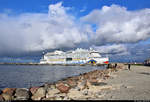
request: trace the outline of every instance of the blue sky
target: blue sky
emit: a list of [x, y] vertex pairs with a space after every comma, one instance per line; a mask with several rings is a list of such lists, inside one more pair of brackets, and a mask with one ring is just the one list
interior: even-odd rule
[[[105, 5], [109, 6], [113, 4], [117, 4], [118, 5], [127, 7], [128, 10], [139, 10], [145, 8], [149, 8], [150, 6], [150, 1], [148, 0], [0, 0], [0, 12], [4, 12], [6, 9], [10, 9], [11, 10], [15, 13], [30, 12], [47, 12], [48, 10], [48, 5], [53, 4], [55, 4], [59, 2], [63, 2], [63, 6], [70, 7], [74, 7], [75, 11], [73, 11], [79, 13], [80, 17], [81, 15], [85, 15], [87, 14], [94, 9], [98, 9]], [[86, 8], [84, 13], [82, 12], [83, 13], [78, 12], [83, 9]]]
[[150, 57], [150, 30], [150, 22], [148, 22], [150, 19], [150, 0], [0, 0], [0, 57], [0, 61], [6, 60], [10, 60], [17, 57], [17, 61], [22, 61], [23, 58], [27, 60], [37, 59], [41, 57], [42, 51], [49, 51], [57, 49], [74, 49], [78, 47], [88, 48], [91, 47], [95, 48], [102, 52], [114, 53], [110, 55], [112, 61], [122, 61], [124, 60], [129, 61], [128, 58], [137, 61], [143, 61], [145, 59]]

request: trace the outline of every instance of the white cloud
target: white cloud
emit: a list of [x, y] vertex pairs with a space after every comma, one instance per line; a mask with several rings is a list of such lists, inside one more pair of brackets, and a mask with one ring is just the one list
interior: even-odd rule
[[96, 49], [101, 53], [110, 54], [124, 55], [130, 54], [128, 51], [127, 47], [125, 45], [121, 44], [114, 44], [112, 45], [97, 46], [92, 46]]
[[[62, 47], [75, 47], [77, 43], [78, 44], [82, 42], [86, 42], [88, 38], [85, 30], [83, 30], [81, 26], [75, 22], [75, 18], [71, 15], [70, 15], [65, 12], [69, 9], [64, 7], [63, 7], [61, 2], [53, 5], [49, 5], [49, 10], [48, 14], [42, 13], [24, 13], [17, 16], [9, 16], [6, 14], [0, 14], [0, 54], [6, 53], [7, 51], [12, 53], [15, 52], [22, 52], [35, 51], [39, 51], [45, 49], [54, 49]], [[83, 28], [87, 28], [86, 24]], [[88, 33], [89, 29], [87, 29]]]
[[132, 43], [137, 42], [141, 40], [145, 40], [149, 38], [150, 38], [150, 9], [145, 9], [137, 11], [128, 11], [125, 7], [121, 7], [117, 5], [113, 5], [111, 6], [103, 6], [102, 9], [93, 10], [92, 12], [85, 16], [81, 18], [82, 21], [94, 24], [98, 25], [97, 26], [97, 30], [96, 28], [95, 36], [93, 36], [92, 41], [94, 41], [94, 43], [98, 45], [106, 43], [125, 43], [123, 42]]

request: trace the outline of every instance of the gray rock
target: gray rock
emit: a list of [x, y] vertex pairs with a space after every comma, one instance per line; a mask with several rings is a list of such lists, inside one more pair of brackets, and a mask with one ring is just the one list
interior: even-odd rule
[[83, 95], [88, 95], [88, 90], [84, 90], [83, 93]]
[[36, 92], [31, 98], [33, 99], [31, 100], [42, 100], [40, 99], [45, 98], [46, 94], [46, 91], [44, 87], [40, 87]]
[[0, 101], [4, 101], [4, 99], [2, 95], [0, 95]]
[[43, 87], [46, 89], [44, 90], [46, 90], [52, 86], [52, 84], [45, 83]]
[[81, 90], [82, 90], [86, 88], [86, 80], [83, 80], [79, 82], [78, 83], [77, 87]]
[[56, 98], [54, 97], [50, 97], [48, 98], [44, 98], [41, 100], [56, 100]]
[[15, 94], [16, 100], [28, 100], [30, 96], [29, 94], [30, 94], [28, 90], [29, 89], [23, 88], [18, 88], [17, 90], [16, 88], [16, 93]]
[[3, 97], [5, 101], [9, 101], [13, 99], [11, 95], [4, 93], [3, 92], [2, 97]]
[[101, 86], [107, 85], [107, 83], [103, 82], [99, 82], [98, 85]]
[[60, 92], [57, 88], [49, 88], [47, 91], [46, 98], [53, 97]]
[[16, 88], [5, 88], [3, 91], [3, 93], [9, 94], [9, 95], [13, 96], [15, 92]]

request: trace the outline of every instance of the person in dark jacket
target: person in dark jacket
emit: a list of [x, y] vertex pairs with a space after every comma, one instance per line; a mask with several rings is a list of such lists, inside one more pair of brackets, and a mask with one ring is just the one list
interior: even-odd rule
[[117, 63], [115, 63], [115, 69], [117, 67]]
[[128, 66], [129, 71], [131, 66], [129, 63]]

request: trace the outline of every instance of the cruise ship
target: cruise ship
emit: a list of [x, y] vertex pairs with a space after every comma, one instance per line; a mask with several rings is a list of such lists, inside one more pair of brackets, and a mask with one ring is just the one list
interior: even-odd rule
[[90, 50], [78, 48], [76, 50], [64, 52], [59, 50], [57, 50], [53, 52], [49, 52], [43, 55], [43, 57], [40, 61], [40, 64], [66, 64], [64, 65], [69, 64], [108, 64], [109, 62], [109, 58], [107, 57], [102, 57], [98, 51], [91, 49]]

